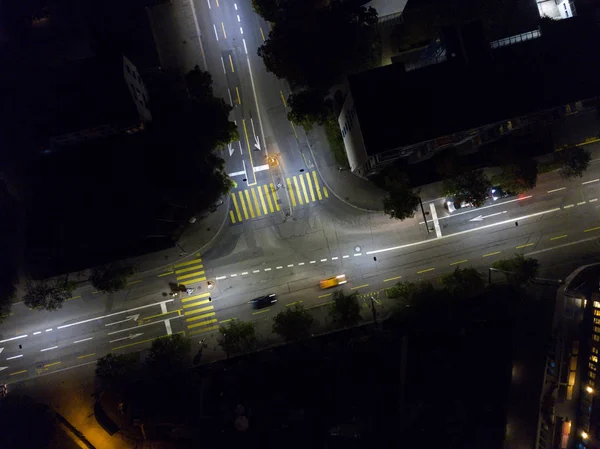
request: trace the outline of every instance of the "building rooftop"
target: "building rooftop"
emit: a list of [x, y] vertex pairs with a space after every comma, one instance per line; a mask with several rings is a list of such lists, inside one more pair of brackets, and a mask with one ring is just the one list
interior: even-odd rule
[[391, 65], [351, 76], [349, 82], [365, 143], [367, 153], [371, 155], [411, 145], [496, 122], [600, 95], [600, 62], [589, 56], [599, 51], [598, 31], [580, 17], [549, 24], [548, 28], [544, 27], [540, 38], [491, 50], [489, 61], [465, 65], [455, 58], [442, 63], [406, 72], [403, 65]]

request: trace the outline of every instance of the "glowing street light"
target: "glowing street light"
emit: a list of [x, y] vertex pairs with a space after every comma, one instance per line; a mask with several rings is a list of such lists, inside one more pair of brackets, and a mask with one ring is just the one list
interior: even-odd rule
[[594, 393], [594, 389], [590, 386], [589, 385], [586, 387], [586, 391], [590, 394], [593, 394]]
[[587, 439], [589, 435], [584, 431], [581, 432], [581, 437], [585, 440]]

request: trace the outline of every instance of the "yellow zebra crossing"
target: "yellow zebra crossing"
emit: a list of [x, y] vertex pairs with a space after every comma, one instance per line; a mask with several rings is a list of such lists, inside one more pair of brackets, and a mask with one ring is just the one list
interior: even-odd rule
[[197, 258], [192, 260], [180, 263], [174, 265], [174, 272], [178, 283], [182, 283], [186, 285], [190, 285], [199, 282], [206, 281], [205, 271], [202, 263], [202, 259]]
[[186, 327], [189, 333], [188, 335], [192, 336], [207, 332], [213, 331], [219, 329], [216, 313], [210, 299], [210, 293], [204, 293], [187, 297], [182, 299], [182, 306]]
[[[233, 209], [229, 211], [231, 223], [238, 223], [244, 220], [248, 220], [267, 215], [281, 210], [278, 193], [273, 183], [268, 184], [270, 185], [254, 186], [248, 189], [235, 192], [231, 195], [233, 207]], [[325, 186], [321, 187], [316, 171], [312, 171], [286, 178], [286, 183], [290, 195], [290, 199], [293, 207], [320, 201], [330, 196]]]

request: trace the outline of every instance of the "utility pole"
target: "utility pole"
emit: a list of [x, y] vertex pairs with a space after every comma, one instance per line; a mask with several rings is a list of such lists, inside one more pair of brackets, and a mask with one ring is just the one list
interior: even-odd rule
[[426, 216], [421, 198], [419, 195], [419, 200], [420, 206], [423, 216], [427, 232], [429, 234], [430, 232]]

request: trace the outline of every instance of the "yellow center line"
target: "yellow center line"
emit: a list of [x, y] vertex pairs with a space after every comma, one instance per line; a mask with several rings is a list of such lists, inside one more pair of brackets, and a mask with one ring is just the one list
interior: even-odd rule
[[77, 295], [79, 296], [75, 296], [68, 299], [69, 300], [73, 300], [81, 298], [81, 295]]
[[252, 183], [249, 182], [249, 178], [248, 180], [248, 186], [252, 186], [256, 184], [256, 175], [255, 175], [253, 162], [252, 155], [253, 150], [251, 146], [250, 146], [248, 134], [245, 119], [243, 119], [243, 127], [247, 146], [248, 152], [251, 168], [252, 174], [254, 178], [254, 182]]
[[307, 308], [308, 310], [324, 306], [332, 303], [332, 301], [328, 301], [321, 303], [308, 307]]
[[242, 217], [238, 205], [235, 193], [231, 195], [234, 205], [235, 210], [237, 214], [238, 221], [242, 222]]
[[93, 291], [92, 294], [98, 294], [101, 292], [97, 291]]
[[249, 209], [251, 218], [255, 218], [255, 215], [251, 201], [249, 191], [247, 190], [245, 190], [245, 195], [248, 208]]
[[330, 197], [329, 196], [327, 187], [323, 187], [323, 192], [326, 198]]
[[[266, 184], [263, 186], [266, 198], [269, 205], [269, 209], [272, 214], [274, 211], [272, 202], [271, 198], [269, 194], [269, 189], [267, 185]], [[262, 196], [261, 197], [262, 199]]]
[[[252, 188], [251, 190], [253, 198], [257, 216], [260, 216], [261, 214], [260, 207], [258, 202], [257, 197], [255, 190], [255, 188]], [[258, 189], [260, 193], [260, 188], [258, 188]]]
[[568, 236], [566, 235], [562, 235], [560, 236], [554, 237], [550, 239], [551, 241], [560, 239], [565, 238]]
[[308, 185], [311, 196], [312, 201], [315, 202], [316, 200], [314, 193], [312, 184], [310, 176], [310, 172], [306, 173], [305, 173], [307, 180]]
[[197, 264], [201, 263], [201, 259], [195, 259], [188, 261], [179, 263], [174, 265], [174, 268], [177, 268], [190, 265]]
[[129, 282], [125, 285], [133, 285], [139, 283], [143, 282], [141, 281], [143, 280], [137, 280]]
[[427, 268], [429, 269], [422, 270], [417, 272], [417, 274], [420, 274], [428, 272], [435, 270], [435, 268]]
[[265, 216], [268, 212], [268, 210], [267, 210], [265, 201], [263, 195], [262, 190], [259, 185], [257, 188], [260, 200], [261, 205], [262, 205], [263, 213]]
[[249, 218], [245, 202], [243, 197], [243, 193], [244, 192], [240, 191], [238, 193], [241, 205], [242, 205], [242, 209], [244, 214], [244, 218], [247, 220]]
[[527, 243], [529, 244], [520, 245], [515, 248], [517, 249], [521, 249], [527, 247], [532, 246], [535, 244], [533, 243]]
[[364, 284], [359, 286], [353, 287], [352, 286], [351, 290], [358, 289], [365, 287], [367, 287], [370, 285], [368, 284]]
[[600, 227], [593, 227], [595, 228], [590, 228], [583, 231], [585, 232], [589, 232], [593, 231], [598, 230], [600, 229]]
[[169, 271], [158, 275], [158, 277], [162, 277], [170, 275], [174, 273], [173, 271]]
[[268, 312], [271, 309], [269, 308], [261, 310], [251, 313], [253, 314], [251, 315], [255, 315]]
[[28, 371], [26, 370], [23, 370], [15, 372], [9, 374], [9, 376], [12, 376], [25, 373]]
[[235, 318], [232, 318], [220, 321], [220, 324], [223, 323], [229, 322], [235, 320], [237, 320], [237, 318], [233, 317]]
[[216, 319], [211, 319], [203, 322], [193, 324], [186, 326], [189, 328], [187, 329], [191, 329], [206, 326], [212, 324], [217, 323], [218, 320]]
[[155, 340], [157, 338], [151, 338], [149, 339], [148, 339], [136, 342], [135, 343], [131, 343], [124, 345], [112, 348], [112, 350], [117, 350], [126, 348], [150, 342]]
[[201, 307], [201, 308], [190, 311], [184, 312], [184, 316], [190, 316], [196, 314], [205, 312], [214, 309], [214, 306], [208, 306], [206, 307]]
[[216, 0], [216, 4], [218, 8], [219, 6], [219, 0]]
[[265, 39], [264, 33], [261, 27], [259, 27], [261, 35], [263, 41], [264, 43]]
[[199, 306], [207, 303], [211, 301], [207, 300], [209, 299], [205, 300], [204, 300], [189, 304], [186, 304], [181, 307], [184, 309], [186, 309]]
[[382, 282], [387, 282], [400, 279], [402, 277], [400, 276], [396, 276], [398, 277], [388, 278], [390, 279], [386, 279]]
[[296, 301], [291, 303], [286, 304], [285, 306], [287, 307], [302, 303], [303, 302], [301, 299], [300, 301]]
[[464, 259], [466, 260], [461, 260], [454, 262], [450, 263], [451, 267], [453, 265], [462, 264], [460, 263], [465, 263], [469, 260]]
[[[222, 27], [224, 38], [226, 39], [227, 37], [223, 21], [222, 23]], [[231, 61], [231, 54], [229, 57]], [[233, 70], [233, 65], [232, 67], [232, 72]]]
[[287, 104], [283, 93], [281, 89], [280, 92], [280, 93], [282, 101], [284, 105], [284, 107], [288, 108], [287, 107]]
[[206, 318], [215, 316], [216, 314], [216, 312], [211, 312], [207, 313], [189, 318], [188, 318], [184, 321], [188, 322], [191, 322], [201, 320]]
[[236, 91], [238, 104], [242, 105], [241, 104], [241, 99], [238, 87], [236, 85]]
[[232, 210], [229, 211], [231, 221], [234, 225], [236, 222], [234, 214]]
[[60, 361], [56, 362], [54, 362], [50, 364], [44, 365], [44, 369], [46, 369], [52, 366], [53, 366], [63, 363]]
[[192, 271], [198, 270], [203, 268], [203, 264], [199, 264], [199, 265], [192, 266], [178, 270], [175, 271], [175, 274], [180, 274]]
[[293, 122], [290, 122], [291, 125], [295, 136], [297, 139], [298, 137], [295, 126], [294, 126]]
[[332, 295], [332, 293], [327, 293], [329, 294], [325, 294], [318, 296], [318, 298], [322, 298], [327, 297]]
[[288, 191], [289, 191], [292, 204], [293, 207], [296, 207], [296, 202], [295, 198], [294, 193], [290, 179], [291, 178], [287, 178]]
[[302, 186], [302, 189], [303, 191], [306, 204], [310, 203], [309, 202], [309, 200], [305, 184], [304, 178], [301, 174], [299, 177], [300, 178], [300, 182]]
[[79, 359], [81, 359], [93, 356], [95, 355], [95, 353], [92, 353], [88, 354], [76, 357]]
[[317, 192], [317, 196], [319, 200], [322, 200], [322, 197], [320, 187], [317, 176], [316, 171], [313, 171], [313, 176], [315, 187]]
[[293, 175], [293, 179], [297, 194], [298, 200], [301, 206], [303, 204], [302, 197], [299, 186], [297, 181], [297, 177]]
[[496, 251], [498, 252], [489, 253], [482, 256], [483, 258], [499, 254], [502, 252], [500, 251]]

